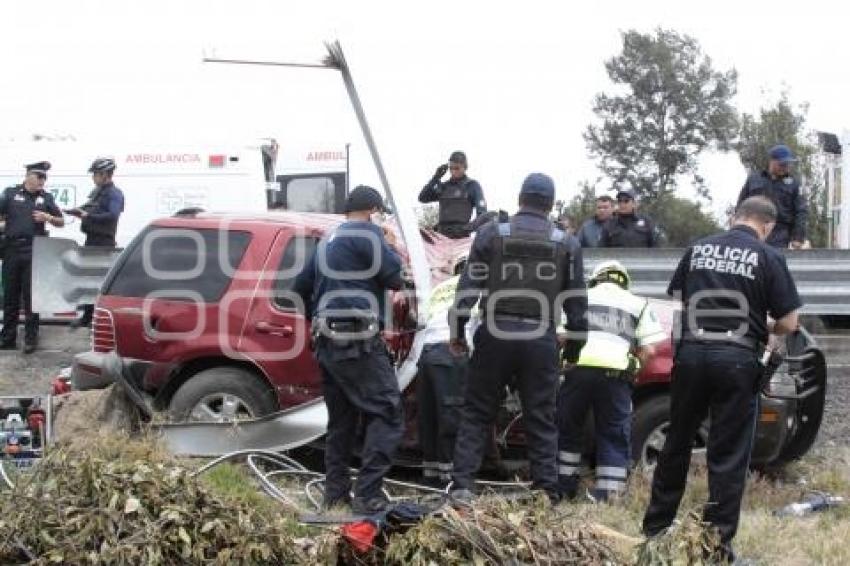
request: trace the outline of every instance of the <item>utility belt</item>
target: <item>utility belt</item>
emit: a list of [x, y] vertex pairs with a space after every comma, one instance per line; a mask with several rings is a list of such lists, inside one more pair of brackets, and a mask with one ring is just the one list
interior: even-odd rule
[[709, 345], [732, 346], [739, 347], [754, 352], [758, 356], [762, 355], [766, 345], [762, 342], [747, 336], [738, 336], [731, 331], [714, 331], [700, 328], [694, 333], [690, 333], [682, 337], [681, 344], [692, 344]]
[[14, 245], [25, 246], [32, 245], [35, 236], [5, 236], [4, 240], [7, 245]]
[[543, 319], [504, 313], [495, 312], [493, 316], [494, 321], [517, 322], [539, 326], [542, 324], [548, 324], [548, 321], [544, 321]]
[[312, 320], [311, 333], [311, 345], [313, 349], [326, 346], [332, 349], [335, 353], [333, 360], [352, 359], [357, 358], [372, 351], [377, 339], [382, 344], [379, 333], [380, 328], [376, 317], [345, 317], [341, 318], [327, 317], [318, 317]]
[[435, 231], [450, 238], [466, 237], [472, 233], [471, 224], [467, 222], [465, 223], [438, 223], [434, 228]]

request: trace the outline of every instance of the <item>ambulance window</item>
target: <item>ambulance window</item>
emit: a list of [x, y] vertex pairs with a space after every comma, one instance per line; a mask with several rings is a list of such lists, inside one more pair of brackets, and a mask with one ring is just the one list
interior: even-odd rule
[[282, 255], [274, 281], [273, 286], [274, 295], [273, 300], [276, 306], [285, 310], [296, 310], [296, 304], [291, 297], [295, 278], [302, 270], [314, 253], [320, 239], [312, 236], [293, 236], [289, 241]]
[[290, 180], [286, 186], [286, 205], [288, 209], [301, 212], [310, 212], [333, 213], [335, 206], [335, 196], [336, 192], [333, 180], [329, 177], [313, 177], [309, 178], [299, 178]]
[[139, 234], [122, 256], [123, 260], [104, 285], [104, 294], [127, 297], [145, 297], [155, 292], [154, 297], [189, 301], [198, 296], [206, 303], [218, 302], [230, 284], [234, 271], [240, 264], [251, 238], [250, 232], [226, 231], [226, 235], [219, 230], [152, 227]]

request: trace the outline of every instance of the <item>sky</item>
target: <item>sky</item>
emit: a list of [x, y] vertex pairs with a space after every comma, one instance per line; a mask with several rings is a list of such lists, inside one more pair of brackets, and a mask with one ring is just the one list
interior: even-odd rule
[[[850, 126], [850, 79], [842, 69], [846, 24], [833, 2], [670, 2], [657, 0], [582, 2], [430, 2], [176, 1], [34, 1], [1, 3], [0, 21], [0, 140], [27, 138], [31, 133], [70, 134], [109, 153], [109, 143], [120, 141], [251, 141], [261, 137], [276, 137], [282, 145], [351, 145], [352, 183], [379, 184], [338, 73], [332, 71], [204, 64], [201, 56], [315, 63], [324, 56], [323, 40], [341, 40], [394, 191], [416, 193], [451, 151], [462, 148], [470, 159], [469, 175], [481, 181], [490, 206], [512, 210], [524, 175], [539, 170], [555, 178], [559, 198], [570, 199], [581, 181], [600, 176], [581, 136], [593, 117], [591, 106], [595, 93], [611, 88], [602, 63], [619, 52], [622, 30], [670, 28], [695, 36], [718, 69], [737, 68], [739, 76], [735, 106], [750, 114], [787, 88], [793, 101], [810, 103], [809, 127], [839, 133]], [[746, 174], [735, 154], [708, 154], [700, 161], [718, 211], [734, 200]], [[678, 194], [691, 198], [695, 192], [685, 184]]]

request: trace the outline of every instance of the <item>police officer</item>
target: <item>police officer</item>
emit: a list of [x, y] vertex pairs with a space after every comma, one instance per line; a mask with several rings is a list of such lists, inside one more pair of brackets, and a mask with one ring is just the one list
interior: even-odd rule
[[616, 195], [617, 209], [612, 218], [608, 220], [602, 229], [598, 247], [657, 247], [659, 243], [657, 231], [652, 221], [648, 217], [636, 213], [636, 193], [631, 189], [619, 191]]
[[[103, 157], [95, 159], [88, 171], [92, 176], [95, 187], [89, 195], [86, 203], [79, 208], [71, 209], [65, 212], [81, 219], [81, 231], [86, 234], [85, 247], [95, 246], [116, 247], [116, 234], [120, 215], [124, 209], [124, 199], [123, 192], [114, 184], [112, 179], [116, 166], [115, 161], [111, 158]], [[94, 309], [94, 305], [83, 305], [83, 316], [72, 323], [72, 327], [87, 326], [91, 324]]]
[[707, 415], [710, 423], [707, 458], [708, 467], [709, 503], [705, 508], [704, 520], [719, 529], [721, 558], [733, 561], [731, 542], [736, 533], [757, 414], [757, 398], [761, 385], [763, 350], [770, 331], [780, 336], [798, 328], [797, 309], [802, 305], [782, 254], [764, 243], [777, 221], [776, 206], [764, 196], [749, 197], [738, 206], [733, 227], [726, 232], [699, 240], [686, 253], [680, 262], [668, 287], [668, 294], [681, 297], [683, 306], [680, 342], [675, 357], [671, 390], [672, 399], [669, 431], [654, 474], [650, 503], [643, 521], [643, 532], [651, 536], [667, 528], [674, 519], [685, 487], [694, 435]]
[[351, 483], [349, 468], [357, 430], [358, 419], [362, 416], [365, 428], [360, 468], [352, 502], [353, 512], [367, 514], [381, 510], [385, 504], [381, 489], [383, 477], [390, 468], [394, 454], [403, 433], [402, 407], [398, 382], [386, 347], [379, 332], [384, 318], [387, 291], [402, 289], [401, 260], [391, 246], [395, 245], [394, 233], [376, 225], [371, 219], [385, 209], [381, 195], [372, 187], [358, 186], [348, 196], [345, 207], [347, 220], [324, 239], [295, 281], [294, 290], [304, 302], [306, 315], [311, 318], [315, 342], [315, 354], [323, 374], [323, 393], [328, 412], [328, 426], [325, 451], [326, 475], [324, 501], [326, 507], [349, 502]]
[[557, 482], [555, 404], [558, 381], [556, 322], [561, 320], [560, 307], [567, 315], [567, 330], [574, 332], [567, 344], [567, 360], [574, 362], [585, 339], [587, 298], [584, 284], [581, 250], [577, 241], [548, 219], [556, 194], [551, 177], [535, 172], [524, 180], [519, 197], [520, 212], [503, 222], [491, 222], [476, 233], [466, 267], [461, 277], [450, 316], [452, 338], [450, 347], [457, 356], [469, 350], [463, 331], [471, 309], [484, 294], [480, 310], [483, 321], [474, 335], [474, 349], [470, 363], [462, 417], [455, 446], [452, 497], [461, 502], [471, 499], [474, 476], [480, 467], [490, 431], [504, 387], [513, 379], [521, 399], [533, 487], [546, 491], [552, 498], [559, 498]]
[[583, 248], [594, 247], [599, 247], [603, 228], [613, 215], [614, 204], [612, 198], [607, 195], [602, 195], [596, 198], [595, 211], [595, 215], [583, 223], [576, 234], [577, 239]]
[[791, 175], [791, 166], [797, 160], [787, 145], [777, 145], [769, 150], [769, 162], [767, 170], [752, 172], [748, 177], [739, 195], [738, 204], [752, 196], [763, 195], [770, 199], [777, 208], [778, 213], [776, 226], [767, 239], [767, 244], [780, 248], [800, 249], [806, 239], [807, 203], [798, 181]]
[[[438, 167], [433, 177], [421, 190], [419, 197], [421, 203], [439, 202], [439, 218], [434, 230], [451, 238], [461, 238], [469, 236], [472, 231], [470, 224], [473, 211], [478, 215], [484, 214], [487, 208], [482, 188], [476, 180], [470, 178], [466, 175], [467, 165], [466, 155], [460, 151], [455, 151], [450, 156], [448, 165], [444, 164]], [[442, 183], [441, 179], [448, 170], [451, 176], [448, 181]]]
[[559, 451], [559, 485], [565, 497], [574, 498], [577, 493], [586, 417], [589, 409], [594, 413], [596, 484], [590, 495], [594, 501], [607, 501], [611, 495], [618, 496], [625, 492], [630, 456], [630, 424], [632, 409], [632, 383], [639, 370], [655, 354], [653, 345], [666, 339], [666, 334], [647, 300], [629, 293], [630, 277], [624, 266], [616, 261], [603, 261], [593, 269], [588, 284], [588, 338], [575, 367], [569, 368], [560, 389], [558, 401]]
[[34, 236], [47, 236], [46, 223], [59, 228], [65, 224], [62, 213], [56, 205], [52, 194], [44, 190], [50, 163], [45, 161], [26, 165], [26, 176], [22, 184], [6, 188], [0, 197], [0, 215], [5, 216], [5, 253], [2, 270], [4, 299], [3, 304], [3, 327], [0, 333], [0, 349], [16, 349], [18, 317], [22, 301], [25, 312], [25, 324], [24, 353], [32, 353], [38, 345], [39, 316], [31, 309], [31, 287], [32, 245]]

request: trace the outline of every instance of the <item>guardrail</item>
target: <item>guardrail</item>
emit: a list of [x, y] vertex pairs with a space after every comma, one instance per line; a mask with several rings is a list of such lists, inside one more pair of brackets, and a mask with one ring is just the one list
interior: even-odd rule
[[[72, 240], [57, 238], [36, 238], [34, 246], [33, 273], [33, 307], [37, 312], [48, 313], [73, 311], [78, 304], [93, 303], [104, 278], [121, 251], [111, 249], [82, 247]], [[789, 268], [795, 280], [804, 305], [801, 312], [808, 315], [850, 315], [850, 250], [828, 249], [789, 250], [785, 252]], [[629, 271], [633, 281], [633, 290], [640, 295], [665, 299], [668, 282], [685, 250], [680, 248], [645, 249], [641, 248], [584, 249], [585, 266], [588, 273], [598, 261], [615, 259], [623, 263]]]

